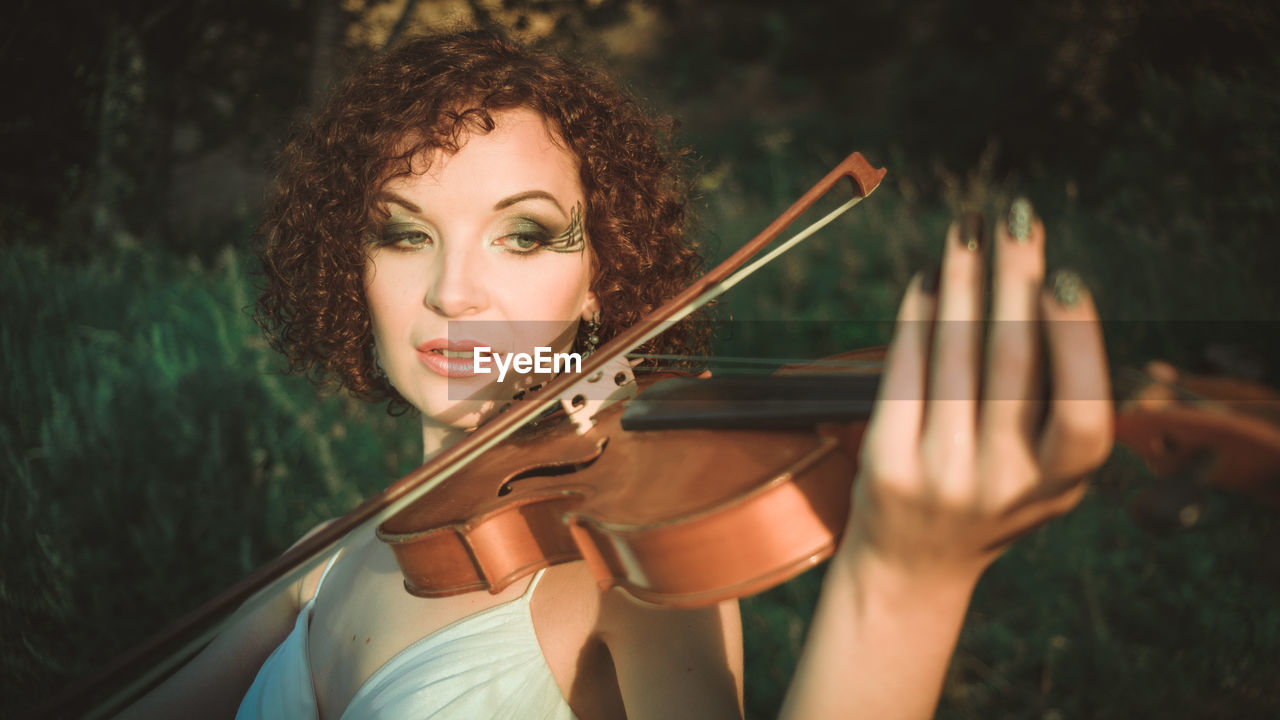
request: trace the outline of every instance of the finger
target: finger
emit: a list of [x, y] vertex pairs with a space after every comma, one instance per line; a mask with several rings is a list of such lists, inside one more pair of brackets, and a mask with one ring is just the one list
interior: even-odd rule
[[1113, 409], [1110, 385], [1101, 330], [1093, 301], [1079, 276], [1069, 271], [1058, 271], [1041, 294], [1040, 304], [1045, 330], [1053, 387], [1047, 421], [1040, 440], [1038, 456], [1044, 476], [1049, 479], [1074, 477], [1086, 473], [1107, 458], [1113, 439]]
[[1006, 221], [998, 223], [993, 233], [993, 293], [985, 363], [979, 433], [984, 438], [1015, 436], [1023, 447], [1030, 446], [1036, 423], [1039, 417], [1041, 364], [1038, 320], [1039, 314], [1039, 295], [1044, 279], [1045, 230], [1042, 223], [1035, 217], [1031, 204], [1024, 197], [1013, 201]]
[[910, 283], [899, 308], [893, 338], [886, 357], [874, 413], [867, 434], [869, 448], [877, 460], [893, 461], [895, 455], [908, 455], [906, 448], [916, 448], [920, 436], [926, 381], [926, 372], [930, 340], [930, 328], [936, 304], [937, 271], [917, 274]]
[[976, 417], [980, 332], [982, 309], [983, 255], [981, 251], [981, 218], [975, 214], [965, 214], [959, 223], [953, 223], [948, 232], [939, 287], [928, 394], [929, 406], [924, 421], [923, 443], [928, 449], [925, 453], [939, 463], [970, 462], [964, 455], [972, 453]]

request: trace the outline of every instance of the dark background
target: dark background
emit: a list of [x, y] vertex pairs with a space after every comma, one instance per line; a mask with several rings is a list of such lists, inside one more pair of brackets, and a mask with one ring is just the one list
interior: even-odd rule
[[[887, 320], [909, 275], [935, 258], [943, 227], [961, 204], [996, 216], [1013, 193], [1029, 194], [1050, 231], [1050, 262], [1079, 269], [1099, 297], [1117, 375], [1151, 357], [1275, 384], [1280, 153], [1280, 22], [1273, 1], [1184, 0], [763, 2], [603, 0], [470, 2], [329, 0], [58, 2], [12, 2], [0, 40], [5, 109], [0, 117], [0, 293], [7, 388], [0, 411], [4, 493], [0, 590], [1, 714], [22, 710], [279, 551], [314, 522], [341, 512], [415, 463], [415, 425], [281, 376], [243, 310], [253, 299], [251, 236], [275, 155], [294, 124], [351, 64], [404, 35], [476, 24], [500, 24], [521, 39], [609, 67], [655, 110], [680, 118], [679, 140], [692, 146], [701, 220], [695, 232], [713, 254], [726, 252], [852, 149], [891, 170], [884, 186], [833, 239], [818, 240], [724, 303], [734, 319], [778, 321], [809, 330], [785, 341], [743, 328], [724, 344], [753, 343], [784, 355], [883, 341], [882, 326], [831, 327], [835, 319]], [[1079, 512], [1021, 542], [983, 581], [945, 688], [940, 714], [949, 717], [1258, 716], [1280, 712], [1280, 577], [1273, 549], [1280, 538], [1273, 512], [1246, 498], [1194, 489], [1200, 523], [1172, 535], [1143, 532], [1128, 510], [1153, 484], [1139, 463], [1119, 450]], [[746, 604], [748, 714], [770, 717], [783, 691], [819, 579], [813, 573]]]

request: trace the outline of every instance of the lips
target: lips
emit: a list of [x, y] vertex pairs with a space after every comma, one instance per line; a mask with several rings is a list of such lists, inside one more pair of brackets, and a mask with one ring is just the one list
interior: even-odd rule
[[420, 344], [417, 348], [419, 359], [429, 370], [448, 378], [467, 378], [475, 375], [474, 364], [474, 348], [484, 346], [480, 343], [466, 340], [460, 341], [450, 341], [444, 338], [437, 338]]

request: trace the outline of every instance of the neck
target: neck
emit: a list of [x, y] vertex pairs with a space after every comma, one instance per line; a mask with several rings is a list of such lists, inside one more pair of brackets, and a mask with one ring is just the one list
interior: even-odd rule
[[469, 430], [439, 423], [424, 415], [422, 419], [422, 428], [424, 453], [423, 458], [424, 462], [428, 461], [433, 457], [449, 447], [459, 442], [465, 438]]

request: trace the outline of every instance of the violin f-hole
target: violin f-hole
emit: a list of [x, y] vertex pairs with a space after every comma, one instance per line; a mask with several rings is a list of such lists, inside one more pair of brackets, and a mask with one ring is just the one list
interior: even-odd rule
[[574, 460], [549, 463], [529, 468], [513, 475], [501, 484], [497, 491], [497, 496], [502, 497], [510, 494], [514, 489], [514, 484], [521, 481], [537, 478], [561, 477], [588, 469], [600, 459], [608, 443], [608, 439], [604, 438], [596, 445], [592, 454], [588, 456]]

